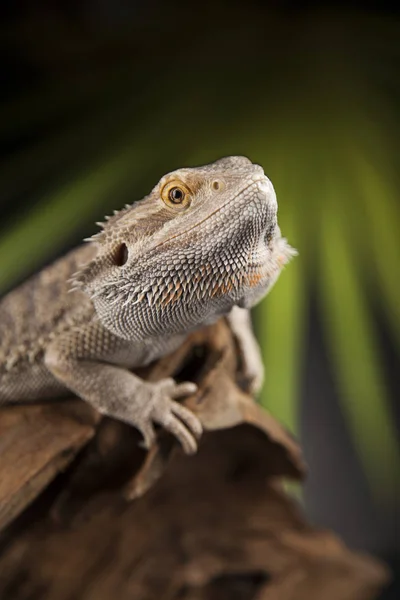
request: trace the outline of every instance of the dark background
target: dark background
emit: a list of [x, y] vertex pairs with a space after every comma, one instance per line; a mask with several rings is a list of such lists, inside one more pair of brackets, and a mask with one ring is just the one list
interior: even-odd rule
[[386, 558], [397, 572], [399, 567], [398, 494], [400, 290], [399, 282], [400, 236], [399, 220], [400, 42], [399, 2], [227, 2], [199, 3], [127, 0], [19, 1], [0, 4], [0, 199], [2, 210], [0, 244], [0, 288], [3, 293], [94, 231], [92, 223], [115, 209], [144, 195], [164, 172], [180, 166], [199, 164], [230, 154], [244, 154], [263, 165], [279, 193], [281, 230], [300, 252], [272, 293], [255, 312], [256, 330], [265, 356], [267, 379], [261, 401], [301, 438], [310, 472], [303, 499], [312, 522], [336, 530], [349, 544]]

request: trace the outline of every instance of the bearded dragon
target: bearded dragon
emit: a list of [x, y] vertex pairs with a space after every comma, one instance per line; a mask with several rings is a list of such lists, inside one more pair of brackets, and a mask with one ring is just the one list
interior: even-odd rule
[[109, 216], [94, 236], [5, 296], [0, 303], [0, 405], [62, 397], [72, 391], [102, 414], [127, 422], [140, 430], [146, 448], [154, 441], [156, 423], [175, 435], [187, 453], [195, 452], [202, 429], [199, 419], [177, 400], [197, 391], [193, 382], [177, 383], [171, 378], [153, 383], [141, 379], [130, 370], [146, 365], [177, 348], [191, 332], [226, 315], [244, 352], [246, 373], [255, 392], [260, 388], [263, 376], [261, 355], [252, 331], [248, 310], [270, 290], [285, 264], [295, 252], [281, 235], [277, 220], [277, 202], [273, 186], [261, 167], [241, 156], [224, 158], [206, 166], [178, 169], [164, 176], [147, 197]]

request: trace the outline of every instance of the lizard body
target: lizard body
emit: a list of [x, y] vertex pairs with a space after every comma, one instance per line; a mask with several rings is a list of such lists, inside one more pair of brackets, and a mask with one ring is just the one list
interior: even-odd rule
[[251, 331], [248, 310], [267, 293], [294, 252], [281, 236], [277, 221], [277, 203], [273, 187], [260, 166], [243, 157], [228, 157], [202, 167], [180, 169], [164, 176], [148, 196], [110, 217], [89, 243], [77, 248], [5, 296], [0, 304], [0, 404], [60, 397], [72, 391], [103, 413], [139, 427], [147, 447], [154, 438], [153, 422], [161, 424], [180, 440], [186, 452], [195, 452], [201, 426], [196, 416], [176, 400], [195, 391], [197, 386], [190, 382], [176, 384], [171, 378], [154, 383], [145, 382], [128, 370], [143, 366], [172, 351], [194, 330], [227, 315], [248, 359], [247, 370], [256, 390], [262, 382], [262, 364], [257, 344]]

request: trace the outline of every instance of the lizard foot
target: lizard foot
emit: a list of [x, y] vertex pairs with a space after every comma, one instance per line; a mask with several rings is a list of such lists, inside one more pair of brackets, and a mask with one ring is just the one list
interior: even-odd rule
[[234, 334], [239, 347], [242, 360], [242, 370], [248, 389], [252, 394], [257, 395], [260, 391], [262, 387], [264, 378], [264, 368], [262, 356], [260, 348], [252, 329], [250, 314], [248, 310], [238, 306], [234, 306], [228, 316], [228, 321]]
[[249, 388], [250, 393], [254, 395], [258, 395], [262, 388], [264, 380], [264, 368], [262, 360], [261, 355], [258, 357], [255, 352], [252, 357], [252, 361], [246, 360], [245, 362], [244, 369], [245, 377], [248, 382]]
[[177, 384], [171, 377], [155, 383], [144, 383], [145, 395], [149, 396], [143, 406], [143, 410], [139, 418], [135, 418], [135, 425], [143, 435], [143, 446], [149, 449], [155, 438], [155, 432], [152, 422], [159, 424], [175, 436], [181, 444], [186, 454], [194, 454], [197, 450], [197, 440], [202, 432], [202, 425], [194, 413], [175, 400], [197, 392], [197, 387], [194, 383], [188, 382]]

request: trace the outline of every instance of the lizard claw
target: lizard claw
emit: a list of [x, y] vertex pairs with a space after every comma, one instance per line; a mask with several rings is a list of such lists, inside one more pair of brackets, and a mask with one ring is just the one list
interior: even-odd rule
[[149, 450], [155, 441], [156, 435], [154, 428], [150, 421], [142, 423], [138, 428], [144, 439], [137, 445], [145, 450]]
[[155, 384], [146, 384], [146, 387], [151, 385], [151, 395], [146, 404], [146, 413], [137, 425], [143, 436], [143, 446], [149, 448], [154, 441], [155, 437], [154, 429], [151, 421], [157, 423], [163, 427], [175, 436], [181, 444], [186, 454], [194, 454], [197, 450], [197, 439], [201, 436], [202, 430], [202, 426], [199, 420], [193, 412], [174, 400], [174, 398], [181, 398], [195, 392], [198, 388], [194, 383], [188, 382], [177, 384], [173, 379], [169, 378], [161, 381]]

